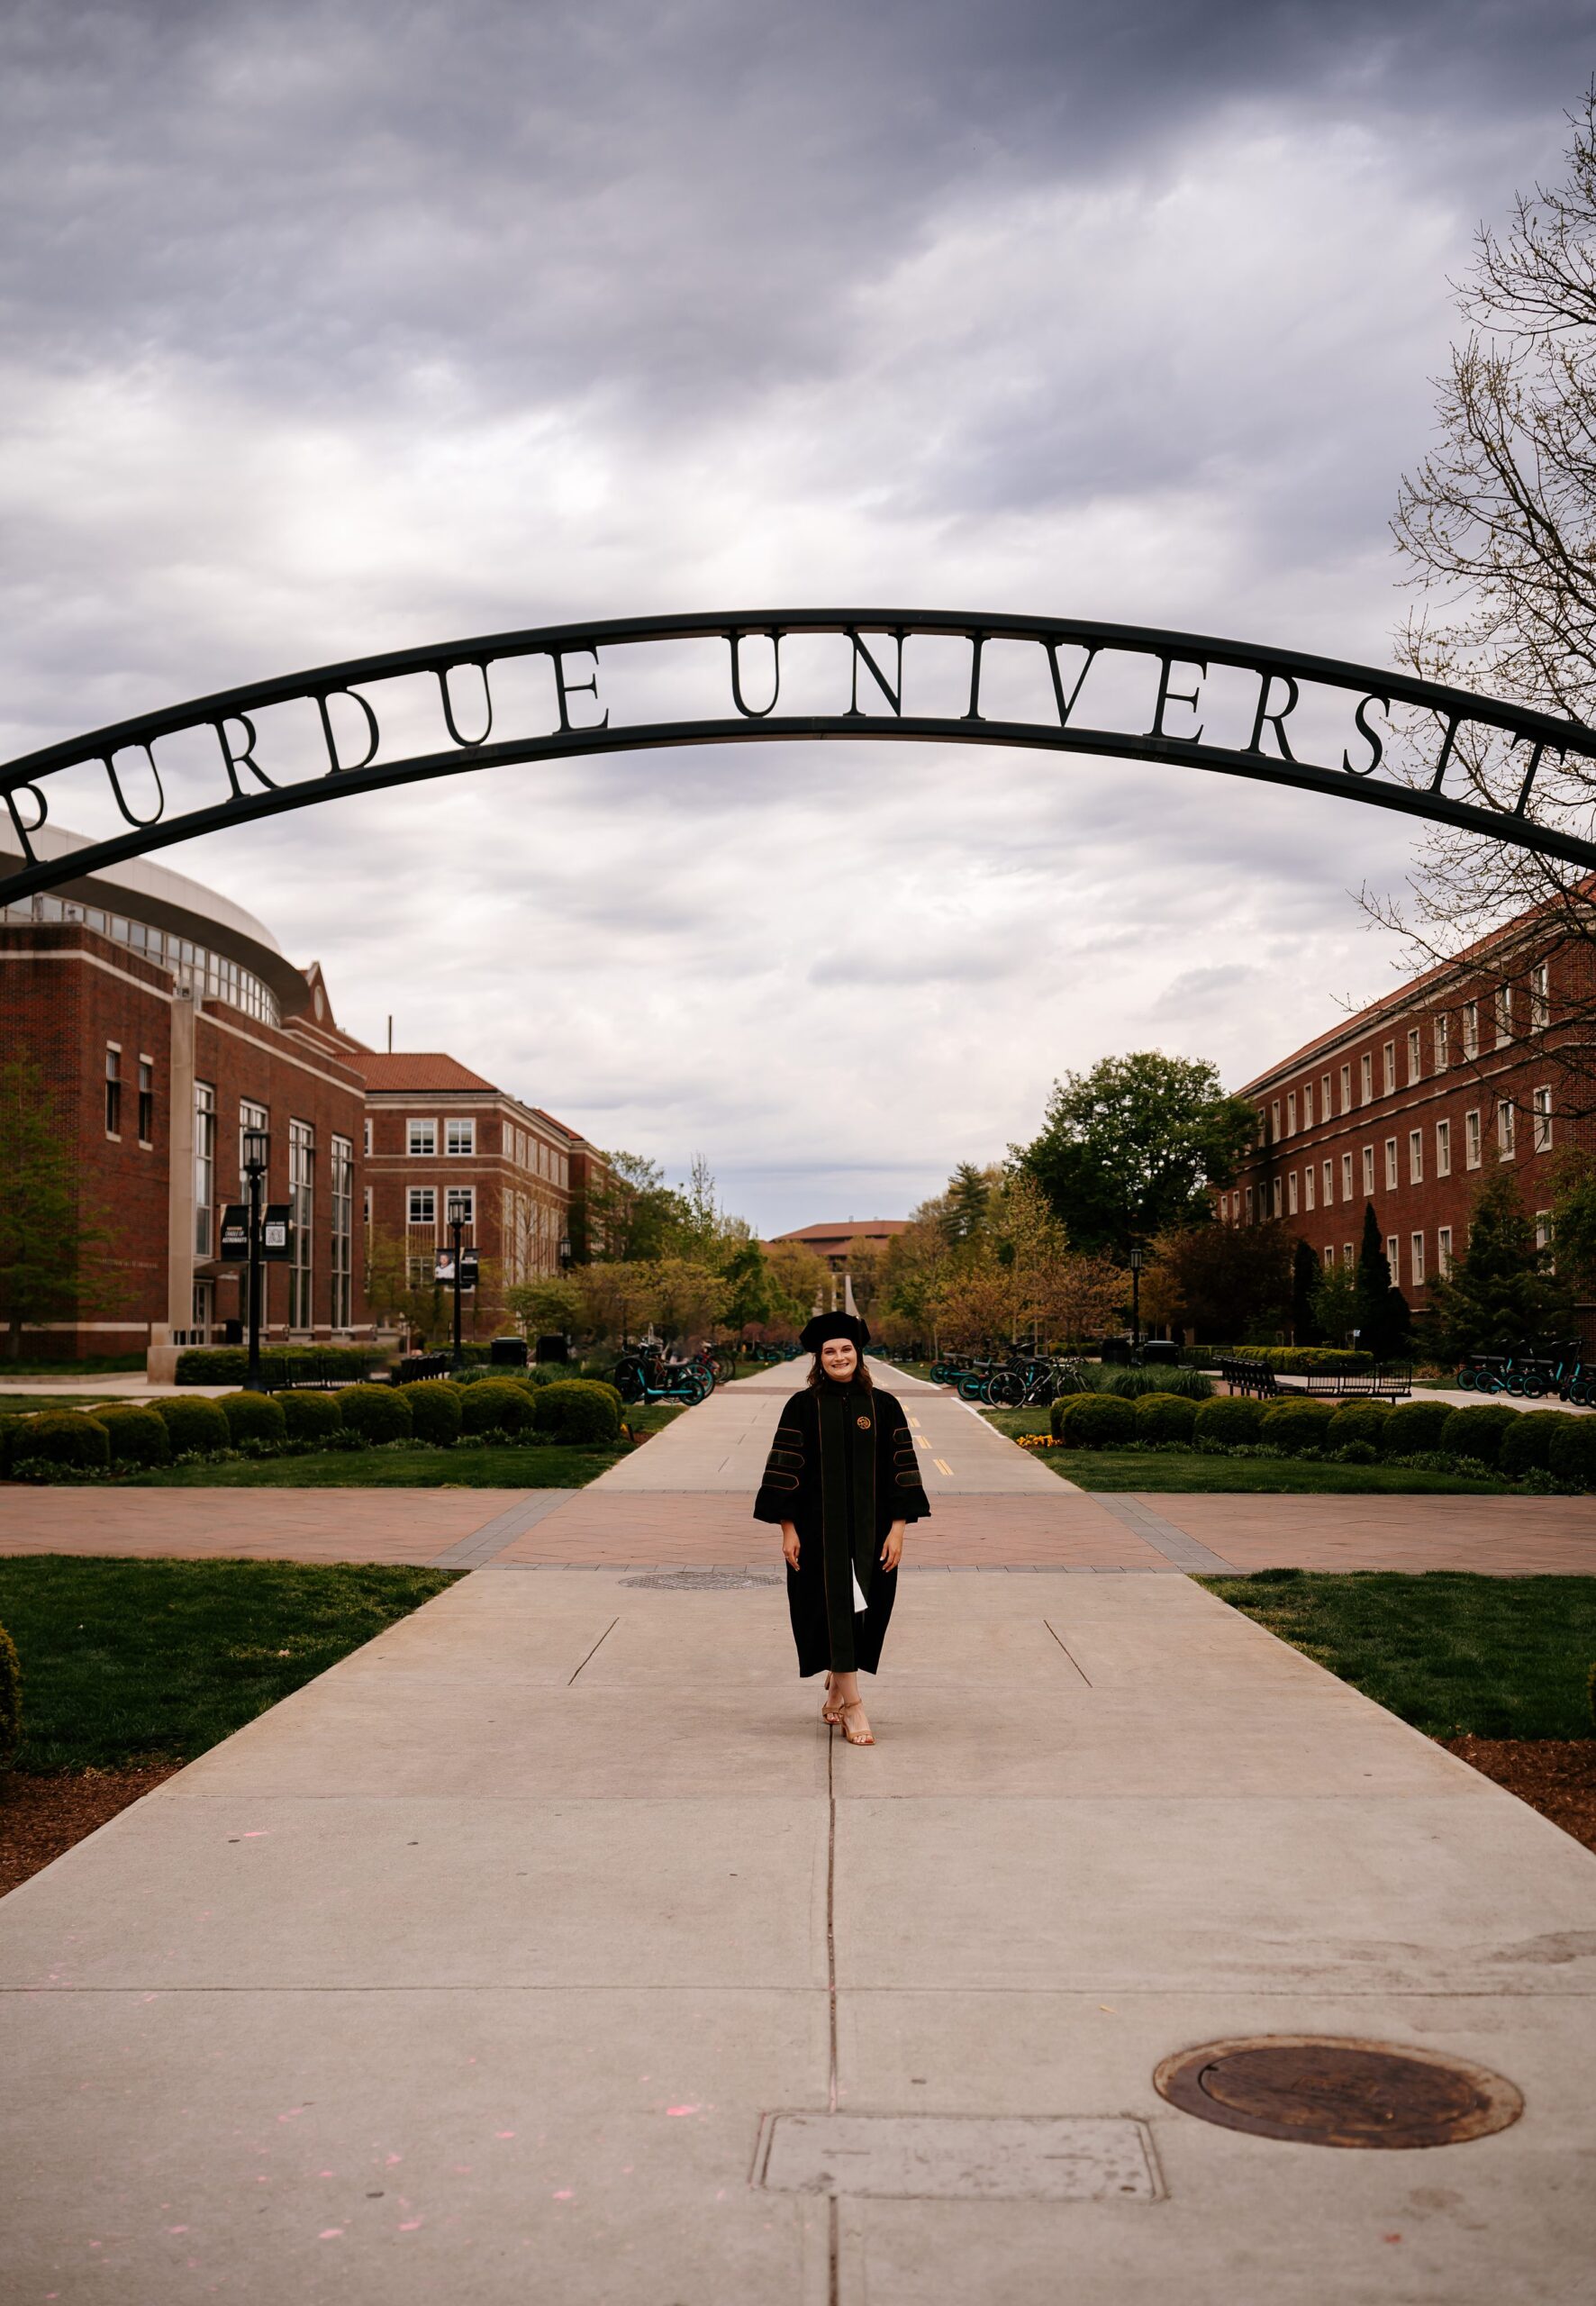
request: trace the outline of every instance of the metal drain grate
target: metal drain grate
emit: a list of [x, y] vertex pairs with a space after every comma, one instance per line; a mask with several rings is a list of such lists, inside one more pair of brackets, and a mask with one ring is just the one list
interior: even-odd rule
[[1215, 2124], [1272, 2138], [1342, 2147], [1398, 2149], [1463, 2142], [1508, 2128], [1523, 2111], [1523, 2099], [1512, 2083], [1467, 2061], [1417, 2049], [1357, 2039], [1285, 2036], [1214, 2043], [1165, 2059], [1155, 2073], [1156, 2088], [1174, 2107]]
[[685, 1569], [656, 1571], [621, 1578], [621, 1583], [627, 1587], [681, 1591], [721, 1591], [780, 1584], [784, 1581], [774, 1574], [729, 1569]]

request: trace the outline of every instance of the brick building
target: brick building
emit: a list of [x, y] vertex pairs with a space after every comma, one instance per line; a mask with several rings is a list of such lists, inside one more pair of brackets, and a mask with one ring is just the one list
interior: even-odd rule
[[774, 1244], [797, 1244], [819, 1257], [833, 1274], [843, 1274], [859, 1251], [884, 1251], [893, 1238], [909, 1230], [909, 1220], [876, 1220], [860, 1221], [852, 1220], [817, 1223], [774, 1237]]
[[[1427, 1310], [1431, 1283], [1465, 1248], [1472, 1203], [1484, 1177], [1509, 1167], [1543, 1242], [1550, 1239], [1551, 1154], [1571, 1141], [1590, 1142], [1589, 1110], [1596, 1093], [1569, 1053], [1589, 1048], [1593, 1005], [1590, 949], [1537, 937], [1534, 916], [1526, 916], [1258, 1073], [1241, 1091], [1257, 1108], [1258, 1134], [1233, 1186], [1214, 1195], [1219, 1219], [1238, 1225], [1278, 1217], [1310, 1244], [1321, 1263], [1356, 1262], [1366, 1203], [1374, 1203], [1393, 1277], [1417, 1314]], [[1596, 1335], [1596, 1306], [1581, 1309], [1587, 1330]]]
[[[345, 1336], [364, 1323], [358, 1219], [365, 1080], [347, 1058], [319, 968], [289, 964], [265, 927], [239, 906], [169, 869], [138, 860], [78, 880], [0, 913], [0, 1055], [35, 1059], [70, 1139], [85, 1212], [107, 1225], [116, 1272], [112, 1302], [80, 1307], [47, 1329], [23, 1330], [28, 1357], [67, 1358], [140, 1351], [164, 1332], [204, 1342], [242, 1314], [242, 1267], [218, 1260], [220, 1209], [241, 1197], [240, 1131], [264, 1126], [272, 1144], [267, 1197], [292, 1206], [295, 1220], [293, 1262], [267, 1268], [266, 1323], [272, 1334], [313, 1339]], [[32, 837], [40, 855], [53, 858], [86, 845], [77, 836], [47, 829]]]

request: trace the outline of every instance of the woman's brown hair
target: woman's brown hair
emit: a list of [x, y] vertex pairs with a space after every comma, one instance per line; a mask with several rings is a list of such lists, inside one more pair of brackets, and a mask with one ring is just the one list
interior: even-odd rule
[[[848, 1383], [862, 1385], [865, 1390], [874, 1391], [873, 1382], [863, 1349], [856, 1348], [857, 1358], [855, 1369], [849, 1379]], [[811, 1390], [818, 1390], [825, 1376], [820, 1351], [813, 1355], [811, 1369], [806, 1379], [806, 1387]]]

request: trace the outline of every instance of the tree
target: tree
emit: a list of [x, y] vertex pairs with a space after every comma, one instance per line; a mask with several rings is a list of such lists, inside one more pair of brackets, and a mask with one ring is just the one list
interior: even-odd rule
[[639, 1155], [618, 1149], [603, 1156], [603, 1169], [591, 1173], [586, 1195], [573, 1217], [573, 1255], [577, 1263], [598, 1261], [636, 1263], [661, 1257], [678, 1240], [684, 1220], [682, 1196], [666, 1185], [659, 1166]]
[[818, 1254], [799, 1242], [777, 1242], [766, 1246], [766, 1265], [771, 1277], [775, 1299], [770, 1326], [791, 1332], [807, 1321], [817, 1298], [829, 1285], [829, 1270]]
[[1312, 1297], [1313, 1318], [1325, 1343], [1343, 1348], [1348, 1345], [1358, 1320], [1357, 1281], [1356, 1268], [1338, 1262], [1321, 1266]]
[[976, 1240], [985, 1228], [994, 1192], [1000, 1185], [1002, 1171], [994, 1167], [981, 1169], [966, 1161], [957, 1166], [942, 1197], [942, 1222], [948, 1244], [954, 1248]]
[[1373, 1355], [1377, 1362], [1394, 1359], [1410, 1348], [1411, 1318], [1405, 1296], [1393, 1284], [1374, 1204], [1367, 1202], [1356, 1273], [1356, 1321], [1359, 1349]]
[[[1587, 723], [1596, 713], [1596, 82], [1574, 115], [1566, 180], [1516, 197], [1505, 231], [1478, 230], [1474, 263], [1456, 300], [1466, 328], [1437, 386], [1438, 444], [1401, 486], [1393, 532], [1424, 599], [1409, 620], [1399, 653], [1419, 674], [1500, 695]], [[1409, 901], [1364, 894], [1369, 911], [1407, 936], [1415, 969], [1448, 966], [1492, 924], [1529, 913], [1525, 935], [1471, 963], [1471, 972], [1512, 985], [1550, 948], [1566, 951], [1557, 1046], [1567, 1110], [1596, 1110], [1596, 1036], [1585, 1029], [1596, 1021], [1596, 909], [1586, 869], [1492, 840], [1437, 828], [1428, 833]], [[1526, 753], [1474, 729], [1455, 749], [1447, 789], [1512, 808], [1525, 776]], [[1536, 813], [1550, 820], [1583, 819], [1596, 795], [1596, 761], [1546, 750], [1536, 773]], [[1435, 758], [1436, 724], [1425, 714], [1410, 732]]]
[[13, 1361], [21, 1357], [23, 1328], [75, 1321], [86, 1312], [111, 1310], [123, 1298], [123, 1277], [110, 1254], [110, 1233], [100, 1213], [86, 1201], [62, 1122], [40, 1066], [30, 1056], [18, 1056], [0, 1067], [0, 1308], [7, 1325], [6, 1354]]
[[1501, 1171], [1483, 1183], [1472, 1207], [1466, 1246], [1450, 1271], [1430, 1285], [1430, 1326], [1433, 1343], [1441, 1356], [1460, 1357], [1475, 1350], [1507, 1350], [1539, 1338], [1566, 1332], [1573, 1312], [1566, 1285], [1548, 1270], [1549, 1250], [1538, 1248], [1514, 1176]]
[[1557, 1271], [1587, 1296], [1596, 1290], [1596, 1150], [1585, 1147], [1564, 1148], [1554, 1163], [1551, 1225]]
[[703, 1262], [673, 1256], [657, 1261], [653, 1265], [654, 1312], [658, 1326], [667, 1339], [687, 1339], [706, 1334], [721, 1320], [730, 1294], [728, 1284]]
[[1206, 1222], [1211, 1214], [1204, 1184], [1227, 1185], [1256, 1129], [1256, 1113], [1244, 1099], [1225, 1094], [1213, 1066], [1150, 1051], [1102, 1060], [1085, 1075], [1067, 1074], [1055, 1085], [1041, 1132], [1028, 1147], [1010, 1148], [1015, 1158], [1038, 1179], [1077, 1251], [1106, 1252], [1123, 1261], [1133, 1243]]
[[584, 1331], [596, 1339], [625, 1344], [655, 1317], [655, 1267], [650, 1264], [632, 1261], [602, 1260], [576, 1269], [574, 1276], [582, 1291]]
[[778, 1309], [779, 1294], [762, 1244], [751, 1239], [733, 1249], [724, 1266], [722, 1276], [728, 1292], [721, 1317], [728, 1330], [739, 1336], [746, 1329], [765, 1327]]
[[585, 1296], [578, 1280], [550, 1277], [511, 1286], [504, 1294], [506, 1310], [529, 1335], [576, 1332], [583, 1327], [586, 1306]]
[[1319, 1260], [1311, 1244], [1300, 1238], [1292, 1253], [1292, 1321], [1293, 1343], [1307, 1346], [1322, 1342], [1315, 1303], [1321, 1270]]
[[1292, 1297], [1292, 1258], [1290, 1237], [1283, 1224], [1272, 1221], [1255, 1225], [1202, 1224], [1168, 1232], [1155, 1244], [1154, 1257], [1164, 1304], [1173, 1301], [1177, 1312], [1162, 1317], [1179, 1320], [1208, 1342], [1250, 1342], [1257, 1330], [1272, 1331], [1284, 1325]]

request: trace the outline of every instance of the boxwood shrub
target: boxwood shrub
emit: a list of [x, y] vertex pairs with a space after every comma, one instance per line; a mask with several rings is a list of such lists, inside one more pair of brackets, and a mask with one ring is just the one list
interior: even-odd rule
[[533, 1419], [537, 1432], [555, 1441], [577, 1445], [602, 1445], [617, 1439], [621, 1429], [621, 1403], [614, 1389], [601, 1382], [583, 1379], [563, 1379], [537, 1392], [531, 1398]]
[[166, 1426], [151, 1407], [135, 1403], [102, 1406], [97, 1410], [95, 1421], [103, 1425], [107, 1434], [111, 1464], [149, 1466], [168, 1464], [173, 1452]]
[[[336, 1375], [346, 1372], [351, 1380], [359, 1380], [384, 1359], [382, 1349], [368, 1346], [323, 1345], [263, 1348], [261, 1357], [263, 1371], [272, 1382], [291, 1381], [296, 1370], [302, 1376], [313, 1366], [318, 1375]], [[220, 1385], [242, 1381], [248, 1372], [248, 1351], [246, 1347], [186, 1348], [177, 1357], [176, 1380], [178, 1385]]]
[[1561, 1480], [1596, 1486], [1596, 1416], [1583, 1417], [1566, 1415], [1560, 1419], [1557, 1430], [1553, 1432], [1548, 1453], [1549, 1472]]
[[498, 1430], [515, 1436], [533, 1427], [536, 1406], [544, 1395], [512, 1380], [496, 1378], [470, 1385], [461, 1394], [462, 1429], [467, 1435]]
[[235, 1448], [246, 1440], [281, 1443], [286, 1437], [285, 1413], [273, 1395], [241, 1391], [219, 1397], [217, 1403], [226, 1420], [231, 1441]]
[[1184, 1397], [1196, 1403], [1212, 1397], [1212, 1381], [1202, 1372], [1166, 1366], [1110, 1370], [1103, 1373], [1102, 1391], [1132, 1400], [1153, 1394]]
[[1437, 1451], [1443, 1447], [1441, 1436], [1454, 1411], [1454, 1405], [1444, 1402], [1417, 1400], [1392, 1407], [1377, 1437], [1377, 1446], [1383, 1457], [1401, 1457]]
[[152, 1410], [164, 1424], [173, 1454], [217, 1451], [231, 1447], [231, 1435], [227, 1418], [215, 1401], [203, 1395], [188, 1399], [167, 1397], [151, 1403]]
[[413, 1425], [410, 1397], [414, 1388], [361, 1384], [342, 1388], [334, 1395], [343, 1427], [374, 1444], [412, 1439]]
[[1368, 1443], [1376, 1453], [1379, 1448], [1384, 1427], [1392, 1412], [1390, 1403], [1355, 1401], [1347, 1403], [1334, 1410], [1328, 1430], [1325, 1446], [1334, 1448], [1343, 1448], [1355, 1442]]
[[26, 1421], [25, 1430], [17, 1434], [13, 1440], [11, 1463], [14, 1468], [32, 1461], [85, 1470], [105, 1469], [110, 1464], [110, 1444], [104, 1426], [78, 1412], [41, 1412]]
[[308, 1444], [323, 1441], [341, 1430], [342, 1421], [336, 1394], [307, 1389], [286, 1391], [272, 1397], [282, 1410], [287, 1440]]
[[1193, 1429], [1194, 1439], [1232, 1446], [1252, 1444], [1259, 1439], [1261, 1421], [1261, 1403], [1240, 1396], [1220, 1396], [1202, 1404], [1197, 1410]]
[[0, 1770], [10, 1766], [20, 1746], [22, 1731], [22, 1702], [20, 1665], [14, 1645], [5, 1629], [0, 1626]]
[[1134, 1403], [1118, 1395], [1092, 1393], [1067, 1397], [1052, 1404], [1050, 1421], [1055, 1436], [1073, 1447], [1092, 1448], [1131, 1441], [1137, 1438], [1137, 1411]]
[[1439, 1445], [1442, 1450], [1455, 1457], [1473, 1458], [1494, 1466], [1505, 1433], [1521, 1413], [1501, 1404], [1474, 1404], [1453, 1410], [1443, 1427]]
[[1166, 1393], [1146, 1394], [1136, 1403], [1136, 1439], [1151, 1442], [1189, 1442], [1192, 1439], [1199, 1404], [1187, 1395]]
[[459, 1439], [465, 1394], [460, 1387], [449, 1380], [417, 1381], [401, 1389], [410, 1407], [414, 1436], [421, 1442], [448, 1448]]
[[1503, 1435], [1497, 1461], [1500, 1470], [1515, 1478], [1534, 1468], [1549, 1469], [1551, 1446], [1558, 1426], [1579, 1422], [1565, 1412], [1551, 1411], [1515, 1413], [1512, 1424]]
[[1260, 1421], [1259, 1439], [1265, 1444], [1294, 1454], [1307, 1448], [1321, 1449], [1328, 1446], [1328, 1434], [1337, 1411], [1331, 1403], [1305, 1400], [1278, 1403], [1265, 1408]]

